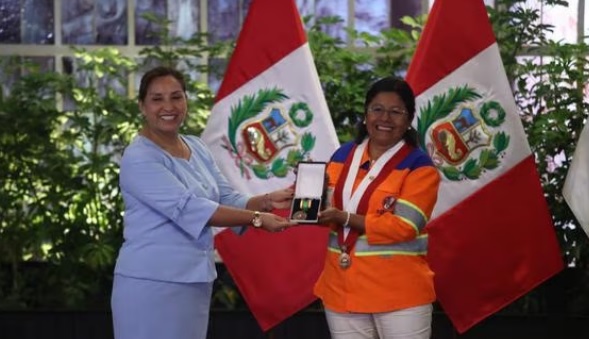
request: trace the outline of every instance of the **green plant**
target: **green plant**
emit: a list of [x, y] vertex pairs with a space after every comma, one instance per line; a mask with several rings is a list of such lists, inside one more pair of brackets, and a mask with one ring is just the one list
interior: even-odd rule
[[[552, 41], [546, 38], [554, 27], [540, 23], [540, 10], [527, 7], [524, 0], [499, 0], [495, 9], [489, 8], [490, 17], [493, 23], [504, 64], [508, 75], [512, 82], [516, 100], [528, 138], [530, 146], [535, 155], [546, 198], [550, 207], [556, 229], [566, 262], [570, 265], [586, 266], [589, 242], [564, 200], [561, 193], [568, 167], [576, 145], [576, 141], [587, 117], [588, 104], [585, 94], [585, 85], [589, 80], [589, 71], [586, 60], [589, 49], [585, 43], [570, 44]], [[545, 0], [544, 6], [568, 6], [567, 2], [558, 0]], [[523, 57], [518, 55], [528, 53]]]
[[59, 112], [56, 107], [55, 94], [69, 85], [68, 80], [58, 74], [37, 72], [34, 66], [17, 58], [7, 61], [6, 69], [15, 69], [29, 72], [19, 80], [15, 82], [7, 95], [0, 97], [0, 165], [2, 176], [0, 195], [0, 257], [9, 267], [11, 274], [10, 283], [0, 293], [3, 300], [13, 307], [23, 307], [22, 295], [26, 290], [25, 278], [21, 273], [23, 258], [44, 258], [47, 254], [44, 246], [50, 239], [50, 227], [56, 223], [67, 208], [67, 199], [61, 199], [60, 187], [53, 184], [69, 172], [68, 157], [59, 152], [58, 147], [52, 142], [54, 130], [61, 125]]
[[[160, 45], [143, 48], [140, 61], [124, 57], [114, 47], [91, 52], [77, 48], [73, 62], [75, 76], [39, 71], [37, 67], [17, 57], [5, 65], [4, 70], [19, 70], [15, 81], [0, 91], [0, 192], [0, 307], [87, 307], [91, 305], [105, 306], [116, 252], [122, 239], [122, 206], [118, 186], [118, 160], [124, 147], [140, 128], [141, 122], [134, 91], [137, 84], [136, 74], [156, 64], [171, 65], [186, 73], [190, 112], [184, 132], [198, 135], [203, 129], [214, 99], [213, 92], [207, 84], [207, 77], [218, 75], [214, 61], [230, 54], [232, 42], [208, 45], [206, 34], [197, 34], [189, 39], [171, 38], [167, 29], [169, 21], [147, 16], [159, 25]], [[499, 0], [496, 7], [489, 10], [506, 70], [511, 82], [537, 164], [567, 262], [587, 270], [588, 240], [576, 224], [575, 220], [560, 194], [565, 174], [588, 109], [583, 90], [589, 74], [585, 57], [589, 51], [586, 45], [551, 42], [545, 37], [552, 27], [540, 23], [538, 10], [525, 8], [523, 0]], [[324, 92], [340, 141], [351, 140], [355, 124], [361, 121], [365, 91], [376, 78], [393, 74], [402, 75], [411, 58], [425, 21], [423, 17], [402, 19], [407, 29], [390, 29], [376, 35], [347, 30], [352, 45], [326, 34], [326, 27], [340, 23], [341, 18], [319, 18], [308, 30], [308, 38]], [[213, 304], [228, 308], [244, 306], [231, 282], [219, 279]], [[515, 305], [525, 311], [541, 308], [542, 301], [532, 296]], [[549, 55], [539, 63], [532, 59], [536, 55]], [[546, 4], [564, 5], [564, 1], [546, 0]], [[576, 286], [570, 289], [583, 294], [584, 287]], [[527, 52], [532, 58], [520, 58]]]
[[175, 46], [144, 48], [142, 63], [124, 56], [116, 48], [106, 48], [90, 51], [74, 48], [74, 57], [68, 60], [73, 75], [65, 75], [54, 72], [42, 72], [34, 65], [17, 58], [4, 66], [5, 71], [20, 69], [9, 89], [3, 88], [0, 98], [0, 169], [5, 176], [1, 182], [0, 201], [0, 276], [11, 280], [0, 283], [0, 307], [58, 307], [106, 307], [115, 257], [122, 240], [122, 203], [118, 186], [118, 162], [123, 150], [140, 128], [141, 120], [133, 89], [135, 72], [154, 64], [169, 64], [184, 70], [189, 94], [194, 94], [189, 103], [191, 111], [184, 130], [198, 135], [204, 127], [213, 99], [212, 91], [201, 81], [208, 70], [206, 65], [197, 66], [186, 61], [206, 56], [215, 56], [220, 47], [209, 47], [201, 35], [185, 40], [174, 40]]
[[[89, 294], [99, 292], [101, 278], [111, 271], [116, 250], [121, 241], [121, 206], [118, 188], [118, 171], [116, 161], [138, 125], [137, 106], [123, 93], [117, 92], [116, 88], [124, 89], [126, 84], [125, 71], [133, 70], [134, 64], [114, 49], [103, 49], [91, 53], [76, 51], [77, 76], [84, 75], [84, 81], [52, 72], [40, 72], [31, 65], [22, 63], [23, 73], [0, 103], [1, 118], [2, 161], [3, 173], [7, 173], [0, 196], [2, 204], [1, 250], [6, 251], [12, 267], [12, 288], [9, 294], [23, 306], [58, 303], [64, 306], [82, 305]], [[22, 273], [17, 265], [35, 261], [44, 262], [36, 277], [52, 288], [52, 293], [34, 298], [22, 292], [27, 290], [27, 284], [38, 284]], [[70, 99], [72, 109], [59, 109], [58, 98]]]
[[[339, 38], [333, 37], [326, 33], [326, 27], [341, 23], [342, 19], [338, 17], [327, 17], [319, 18], [307, 31], [308, 39], [322, 86], [339, 139], [343, 142], [352, 139], [355, 129], [355, 125], [361, 121], [364, 108], [364, 94], [373, 81], [381, 77], [402, 74], [408, 65], [424, 22], [425, 15], [415, 19], [407, 17], [403, 18], [403, 23], [407, 24], [407, 30], [395, 28], [385, 30], [378, 35], [374, 35], [349, 29], [346, 31], [350, 41], [354, 41], [357, 47], [351, 47], [344, 41]], [[309, 23], [309, 17], [305, 19]]]
[[156, 33], [160, 44], [143, 48], [139, 54], [143, 59], [140, 64], [140, 69], [146, 70], [155, 65], [163, 65], [173, 67], [184, 72], [187, 91], [189, 98], [188, 103], [190, 114], [183, 127], [182, 132], [198, 135], [203, 131], [212, 106], [214, 101], [214, 94], [207, 84], [207, 78], [221, 76], [220, 68], [210, 61], [222, 57], [232, 50], [233, 42], [224, 42], [208, 43], [208, 33], [196, 33], [187, 39], [172, 36], [169, 29], [171, 21], [148, 13], [145, 18], [161, 29]]
[[[589, 241], [562, 197], [562, 189], [568, 168], [581, 130], [587, 120], [588, 104], [585, 87], [589, 80], [589, 70], [586, 59], [589, 49], [585, 43], [571, 44], [549, 40], [547, 36], [554, 27], [540, 23], [540, 10], [527, 7], [524, 0], [498, 0], [495, 9], [488, 8], [508, 77], [513, 85], [513, 90], [532, 152], [534, 153], [537, 166], [566, 264], [577, 271], [575, 283], [564, 285], [553, 283], [532, 292], [510, 307], [514, 309], [518, 308], [525, 313], [545, 312], [550, 298], [565, 300], [558, 312], [589, 312], [586, 306], [589, 299], [589, 292], [586, 287], [589, 282]], [[543, 6], [568, 6], [567, 1], [545, 0]], [[549, 288], [561, 288], [556, 291]]]
[[589, 68], [585, 59], [589, 49], [586, 44], [562, 44], [551, 42], [545, 45], [549, 57], [545, 57], [539, 65], [530, 60], [526, 61], [524, 65], [529, 72], [527, 76], [530, 80], [527, 86], [519, 85], [518, 100], [524, 116], [524, 125], [527, 131], [530, 144], [535, 153], [538, 166], [541, 173], [545, 195], [551, 209], [554, 223], [557, 228], [563, 254], [568, 264], [575, 266], [588, 266], [589, 242], [562, 196], [562, 190], [570, 162], [575, 149], [580, 132], [586, 120], [589, 107], [585, 94], [585, 86], [589, 79]]

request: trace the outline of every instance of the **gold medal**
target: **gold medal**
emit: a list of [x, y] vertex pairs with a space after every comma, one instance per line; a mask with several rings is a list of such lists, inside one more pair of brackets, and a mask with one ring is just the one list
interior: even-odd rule
[[351, 266], [351, 256], [347, 253], [342, 251], [339, 257], [339, 264], [341, 268], [346, 269]]
[[302, 211], [298, 211], [293, 214], [293, 220], [305, 220], [307, 219], [307, 215], [304, 211], [300, 210]]

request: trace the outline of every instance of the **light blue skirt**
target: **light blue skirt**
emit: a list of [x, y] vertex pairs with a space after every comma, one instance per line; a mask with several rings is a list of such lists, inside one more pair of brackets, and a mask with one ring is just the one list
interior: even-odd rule
[[111, 303], [113, 319], [114, 339], [161, 339], [165, 338], [184, 339], [206, 339], [213, 283], [175, 283], [133, 278], [121, 275], [115, 274], [114, 279]]

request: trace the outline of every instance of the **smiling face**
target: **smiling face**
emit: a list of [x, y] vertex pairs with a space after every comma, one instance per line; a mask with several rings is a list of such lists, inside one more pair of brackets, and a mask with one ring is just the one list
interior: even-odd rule
[[371, 143], [382, 148], [389, 148], [393, 146], [401, 140], [409, 127], [411, 122], [404, 103], [400, 96], [394, 92], [380, 92], [368, 103], [366, 115], [366, 127]]
[[148, 86], [144, 97], [139, 103], [140, 108], [145, 117], [146, 122], [146, 126], [152, 133], [159, 134], [177, 134], [179, 129], [185, 118], [187, 113], [187, 102], [185, 93], [181, 84], [173, 75], [165, 75], [152, 78]]

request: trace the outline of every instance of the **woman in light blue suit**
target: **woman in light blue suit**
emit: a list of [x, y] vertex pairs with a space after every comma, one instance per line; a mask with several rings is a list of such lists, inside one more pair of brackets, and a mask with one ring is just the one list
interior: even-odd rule
[[282, 230], [292, 224], [286, 219], [263, 211], [289, 207], [293, 192], [290, 188], [263, 195], [250, 197], [235, 191], [220, 172], [210, 152], [198, 137], [179, 134], [179, 129], [187, 114], [186, 87], [181, 73], [167, 67], [157, 67], [147, 72], [141, 80], [139, 92], [139, 105], [145, 120], [144, 127], [124, 152], [120, 169], [120, 186], [125, 204], [124, 225], [124, 241], [117, 260], [111, 299], [115, 339], [202, 339], [206, 338], [212, 285], [216, 275], [213, 252], [213, 234], [210, 226], [231, 226], [251, 225], [270, 231]]

